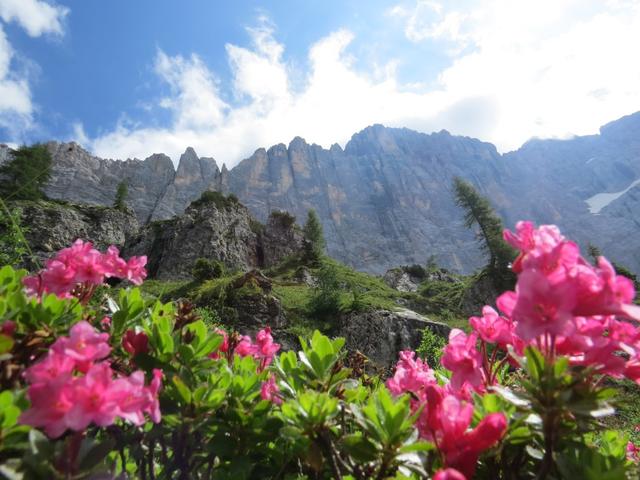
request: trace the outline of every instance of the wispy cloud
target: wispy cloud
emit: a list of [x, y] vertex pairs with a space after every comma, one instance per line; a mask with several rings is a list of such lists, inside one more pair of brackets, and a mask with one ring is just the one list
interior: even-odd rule
[[[34, 106], [29, 85], [28, 72], [15, 67], [17, 54], [8, 40], [2, 24], [0, 22], [0, 126], [7, 130], [11, 138], [20, 141], [22, 135], [32, 127]], [[64, 34], [63, 23], [68, 12], [67, 8], [50, 4], [39, 0], [0, 0], [0, 18], [6, 23], [15, 22], [19, 25], [32, 37], [38, 37], [46, 34], [59, 35]]]
[[512, 2], [508, 0], [467, 1], [463, 11], [436, 2], [421, 0], [395, 6], [388, 13], [398, 21], [411, 42], [434, 42], [451, 53], [451, 65], [440, 72], [436, 82], [426, 82], [418, 88], [398, 82], [395, 59], [368, 72], [357, 68], [348, 50], [354, 34], [348, 30], [334, 31], [310, 47], [308, 55], [309, 65], [302, 88], [293, 87], [292, 73], [285, 59], [285, 46], [278, 41], [273, 25], [264, 17], [249, 31], [251, 46], [226, 45], [231, 74], [231, 86], [235, 102], [223, 102], [217, 78], [198, 55], [170, 56], [159, 50], [155, 60], [156, 72], [170, 87], [171, 95], [160, 100], [160, 106], [171, 110], [173, 120], [165, 129], [120, 122], [112, 131], [91, 140], [88, 146], [98, 154], [112, 157], [145, 156], [161, 150], [176, 159], [188, 144], [204, 155], [212, 155], [231, 166], [251, 153], [255, 148], [288, 141], [297, 134], [328, 147], [333, 142], [344, 143], [352, 133], [374, 122], [426, 131], [446, 128], [454, 133], [474, 136], [494, 142], [502, 151], [515, 148], [532, 136], [555, 137], [595, 132], [600, 124], [640, 108], [640, 64], [636, 61], [640, 39], [640, 1], [543, 0], [534, 2]]

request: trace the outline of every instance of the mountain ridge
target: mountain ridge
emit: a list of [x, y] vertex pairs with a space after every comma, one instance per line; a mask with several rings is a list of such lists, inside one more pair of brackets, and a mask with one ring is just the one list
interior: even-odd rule
[[[214, 158], [200, 157], [189, 146], [176, 165], [164, 154], [154, 154], [146, 159], [109, 160], [97, 158], [76, 144], [48, 143], [54, 160], [52, 178], [44, 192], [52, 198], [106, 205], [111, 205], [119, 181], [129, 182], [129, 202], [141, 223], [169, 218], [180, 213], [207, 188], [234, 194], [263, 222], [272, 210], [287, 210], [302, 220], [309, 208], [316, 208], [325, 228], [329, 254], [355, 267], [378, 273], [398, 264], [423, 263], [433, 254], [441, 265], [460, 271], [469, 271], [484, 264], [472, 234], [462, 225], [462, 215], [453, 202], [450, 180], [458, 175], [472, 182], [491, 202], [510, 228], [518, 219], [531, 219], [539, 223], [558, 223], [568, 235], [583, 243], [594, 242], [608, 255], [638, 271], [640, 263], [640, 213], [637, 186], [603, 208], [597, 215], [590, 213], [586, 200], [600, 193], [621, 191], [640, 176], [640, 111], [602, 126], [599, 134], [564, 139], [532, 139], [515, 151], [500, 154], [494, 145], [475, 138], [456, 136], [444, 130], [428, 134], [404, 128], [391, 128], [375, 124], [355, 133], [343, 148], [336, 144], [327, 149], [296, 136], [288, 143], [259, 149], [231, 169], [220, 168]], [[0, 159], [7, 156], [0, 148]]]

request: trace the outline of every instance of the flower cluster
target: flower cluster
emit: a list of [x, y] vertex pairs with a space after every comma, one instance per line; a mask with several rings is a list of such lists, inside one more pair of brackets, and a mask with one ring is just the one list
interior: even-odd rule
[[[230, 339], [226, 331], [218, 328], [214, 332], [223, 337], [222, 343], [215, 351], [210, 354], [210, 358], [215, 359], [221, 358], [225, 356], [231, 361], [234, 353], [241, 357], [252, 356], [260, 361], [258, 368], [259, 373], [263, 371], [272, 363], [275, 354], [280, 350], [280, 344], [274, 342], [271, 333], [270, 326], [257, 332], [255, 344], [248, 335], [244, 335], [235, 339]], [[276, 404], [281, 404], [282, 400], [279, 395], [280, 391], [274, 375], [270, 375], [266, 381], [261, 384], [261, 398], [272, 402]]]
[[77, 239], [73, 245], [58, 252], [56, 256], [46, 262], [46, 268], [37, 274], [24, 278], [23, 282], [29, 293], [40, 297], [43, 293], [52, 293], [60, 297], [65, 298], [76, 296], [83, 300], [88, 300], [96, 287], [103, 284], [106, 278], [114, 277], [128, 280], [137, 285], [141, 284], [146, 276], [145, 264], [147, 260], [146, 256], [131, 257], [127, 262], [119, 256], [119, 250], [114, 246], [110, 246], [104, 254], [93, 248], [92, 243]]
[[[410, 392], [412, 410], [421, 412], [416, 424], [421, 437], [434, 443], [441, 457], [443, 463], [450, 471], [442, 474], [437, 478], [471, 478], [475, 471], [477, 461], [480, 453], [496, 444], [503, 437], [507, 427], [507, 421], [503, 413], [488, 414], [474, 429], [469, 429], [473, 415], [473, 405], [468, 390], [459, 388], [452, 382], [443, 386], [439, 385], [433, 372], [426, 363], [419, 359], [415, 359], [415, 353], [411, 351], [402, 351], [394, 376], [387, 381], [387, 387], [395, 396]], [[459, 360], [470, 368], [475, 364], [475, 353]], [[454, 342], [468, 343], [468, 337], [463, 338], [453, 338]], [[455, 477], [458, 473], [465, 476]]]
[[[274, 342], [271, 333], [270, 327], [258, 331], [255, 344], [250, 337], [246, 335], [242, 336], [236, 342], [230, 340], [228, 335], [223, 329], [216, 329], [215, 333], [223, 336], [223, 341], [220, 347], [214, 352], [210, 356], [215, 359], [220, 358], [221, 354], [227, 354], [231, 351], [241, 357], [252, 356], [260, 361], [259, 371], [263, 371], [266, 367], [270, 365], [275, 355], [280, 348], [280, 344]], [[235, 342], [235, 349], [232, 347]]]
[[582, 257], [576, 244], [565, 239], [555, 226], [541, 226], [536, 229], [531, 222], [518, 222], [515, 233], [505, 230], [504, 239], [521, 251], [512, 268], [518, 275], [516, 290], [503, 293], [496, 301], [502, 315], [489, 307], [485, 307], [482, 318], [471, 318], [471, 324], [484, 342], [492, 343], [503, 349], [510, 345], [520, 354], [527, 345], [533, 345], [552, 358], [557, 355], [567, 356], [572, 364], [592, 367], [596, 373], [628, 378], [640, 383], [640, 330], [618, 317], [640, 321], [640, 307], [632, 304], [635, 294], [632, 280], [617, 274], [605, 257], [598, 258], [597, 266], [593, 266]]
[[[387, 386], [394, 395], [410, 392], [413, 411], [421, 411], [416, 423], [421, 437], [433, 442], [441, 456], [444, 468], [435, 478], [472, 478], [479, 454], [497, 443], [506, 432], [507, 422], [503, 413], [488, 414], [474, 429], [469, 429], [473, 415], [472, 392], [483, 395], [496, 384], [498, 373], [506, 362], [517, 365], [511, 354], [522, 355], [528, 345], [534, 346], [548, 358], [567, 357], [571, 365], [590, 367], [593, 374], [625, 377], [640, 383], [640, 329], [618, 318], [640, 319], [640, 307], [631, 304], [635, 296], [633, 283], [624, 276], [617, 275], [609, 262], [601, 256], [594, 267], [581, 256], [577, 244], [565, 239], [554, 225], [536, 227], [530, 222], [518, 222], [515, 233], [505, 230], [504, 239], [521, 252], [512, 266], [518, 277], [515, 291], [504, 292], [497, 300], [498, 311], [486, 305], [480, 316], [468, 319], [473, 331], [468, 334], [458, 329], [451, 330], [448, 344], [443, 350], [441, 365], [451, 372], [450, 382], [440, 386], [428, 365], [408, 351], [402, 352], [393, 378], [387, 380]], [[627, 450], [630, 458], [637, 458], [639, 450], [631, 443]]]
[[108, 361], [104, 360], [112, 350], [108, 344], [109, 334], [97, 332], [87, 321], [80, 321], [71, 328], [69, 337], [59, 337], [51, 347], [46, 356], [25, 371], [25, 378], [29, 384], [28, 396], [32, 406], [21, 415], [20, 423], [41, 428], [52, 438], [59, 437], [67, 430], [82, 431], [92, 423], [102, 427], [109, 426], [119, 417], [137, 425], [145, 423], [145, 412], [156, 423], [160, 421], [158, 394], [161, 387], [162, 372], [155, 369], [149, 386], [145, 386], [145, 379], [143, 371], [137, 371], [128, 376], [116, 376]]

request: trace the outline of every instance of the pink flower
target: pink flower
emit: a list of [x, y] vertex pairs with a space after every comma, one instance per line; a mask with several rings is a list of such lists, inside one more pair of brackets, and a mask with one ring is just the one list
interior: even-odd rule
[[106, 277], [112, 277], [125, 278], [127, 274], [127, 262], [120, 257], [118, 248], [112, 245], [113, 246], [108, 247], [107, 252], [101, 256], [100, 260]]
[[[516, 333], [525, 341], [531, 340], [545, 333], [549, 333], [553, 335], [565, 335], [571, 333], [572, 327], [571, 320], [573, 316], [572, 312], [576, 304], [576, 290], [570, 282], [563, 282], [553, 285], [546, 276], [535, 270], [525, 270], [519, 276], [516, 288], [515, 304], [511, 313], [511, 317], [516, 323]], [[506, 302], [501, 296], [497, 303], [503, 308]]]
[[126, 278], [134, 284], [138, 285], [142, 284], [147, 275], [145, 268], [144, 268], [147, 262], [147, 256], [140, 256], [138, 257], [132, 257], [127, 261]]
[[74, 379], [73, 386], [73, 392], [74, 402], [65, 417], [68, 428], [77, 431], [85, 430], [92, 423], [102, 427], [112, 425], [119, 411], [121, 398], [118, 391], [113, 390], [113, 372], [107, 363], [103, 362], [92, 366], [84, 376]]
[[218, 359], [221, 357], [221, 353], [226, 354], [229, 349], [229, 343], [228, 334], [223, 329], [216, 328], [214, 332], [219, 335], [223, 336], [223, 341], [221, 345], [213, 352], [208, 356], [213, 359]]
[[122, 341], [123, 349], [128, 352], [131, 356], [135, 356], [144, 353], [148, 353], [149, 349], [148, 344], [148, 336], [143, 332], [136, 333], [134, 329], [130, 329], [125, 332]]
[[433, 478], [433, 480], [467, 480], [465, 476], [457, 470], [452, 468], [447, 468], [438, 471]]
[[110, 353], [111, 349], [107, 343], [109, 336], [107, 333], [98, 333], [87, 321], [81, 321], [71, 327], [69, 337], [61, 337], [51, 346], [51, 350], [59, 354], [67, 356], [75, 360], [78, 364], [77, 368], [85, 372], [91, 362], [105, 358]]
[[24, 373], [25, 378], [31, 385], [41, 384], [45, 384], [53, 382], [65, 382], [71, 378], [74, 369], [77, 363], [75, 359], [68, 356], [58, 354], [52, 350], [48, 350], [50, 351], [38, 362], [30, 366]]
[[603, 315], [620, 315], [640, 320], [637, 311], [638, 307], [630, 305], [635, 297], [635, 289], [632, 281], [622, 275], [616, 275], [615, 271], [611, 265], [604, 257], [599, 257], [598, 262], [598, 268], [594, 268], [589, 265], [581, 265], [570, 272], [573, 280], [576, 285], [577, 295], [577, 303], [574, 314], [582, 316]]
[[437, 383], [433, 370], [420, 358], [414, 360], [415, 352], [411, 351], [402, 351], [399, 355], [400, 358], [397, 364], [394, 376], [386, 381], [386, 385], [390, 392], [395, 395], [400, 395], [407, 392], [412, 392], [416, 394], [425, 390], [426, 386]]
[[11, 320], [7, 320], [1, 323], [0, 326], [0, 334], [7, 335], [5, 336], [13, 337], [14, 334], [16, 329], [16, 323]]
[[636, 446], [633, 442], [629, 441], [627, 444], [626, 449], [626, 455], [627, 459], [637, 464], [640, 460], [640, 447]]
[[513, 332], [514, 328], [513, 322], [507, 318], [500, 316], [491, 306], [485, 306], [482, 311], [483, 317], [471, 317], [469, 320], [470, 324], [479, 335], [482, 340], [488, 343], [497, 344], [503, 346], [512, 343]]
[[270, 326], [264, 329], [260, 330], [256, 336], [256, 350], [255, 357], [261, 359], [261, 370], [267, 367], [272, 361], [274, 355], [280, 348], [279, 344], [273, 342]]
[[[78, 324], [72, 328], [72, 338], [60, 337], [44, 358], [30, 367], [25, 372], [25, 378], [30, 384], [26, 393], [32, 405], [20, 417], [21, 423], [44, 429], [47, 434], [53, 438], [60, 436], [68, 429], [82, 431], [92, 424], [105, 427], [112, 424], [118, 416], [137, 425], [144, 424], [144, 413], [148, 414], [155, 423], [160, 421], [158, 394], [161, 388], [162, 372], [154, 369], [152, 380], [147, 388], [144, 384], [144, 373], [140, 371], [135, 372], [128, 377], [114, 377], [114, 373], [108, 362], [92, 363], [102, 357], [101, 338], [93, 339], [107, 335], [88, 332], [82, 325]], [[84, 348], [80, 344], [86, 342]]]
[[60, 378], [50, 382], [40, 383], [30, 386], [28, 390], [28, 396], [31, 403], [30, 408], [22, 413], [19, 419], [19, 423], [38, 428], [43, 428], [45, 432], [49, 437], [54, 438], [58, 437], [64, 433], [68, 428], [66, 420], [67, 413], [71, 410], [75, 402], [75, 393], [70, 379], [65, 377], [63, 382]]
[[[51, 260], [46, 263], [46, 269], [41, 273], [39, 290], [42, 289], [48, 293], [53, 293], [64, 298], [76, 286], [76, 269], [58, 260]], [[40, 293], [39, 291], [32, 293]]]
[[147, 260], [144, 256], [130, 258], [128, 262], [120, 258], [118, 249], [114, 246], [110, 246], [104, 254], [93, 248], [92, 243], [76, 240], [71, 247], [60, 250], [53, 259], [48, 260], [45, 269], [36, 275], [23, 278], [23, 284], [29, 294], [40, 296], [44, 293], [52, 293], [62, 298], [68, 298], [72, 293], [82, 299], [83, 303], [88, 301], [96, 286], [103, 284], [105, 277], [115, 277], [129, 280], [136, 284], [140, 284], [146, 276], [145, 264]]
[[159, 369], [153, 369], [153, 377], [148, 388], [146, 389], [147, 403], [144, 410], [148, 413], [153, 422], [159, 423], [161, 419], [161, 415], [158, 396], [162, 386], [163, 372]]
[[463, 474], [465, 478], [473, 478], [479, 454], [483, 451], [497, 444], [504, 435], [507, 428], [506, 417], [501, 413], [495, 413], [487, 416], [473, 429], [469, 430], [473, 414], [473, 406], [469, 403], [445, 392], [443, 388], [433, 384], [427, 388], [427, 419], [426, 428], [428, 429], [426, 437], [432, 440], [445, 459], [445, 466], [456, 469]]
[[275, 404], [279, 405], [283, 402], [279, 394], [280, 390], [276, 382], [274, 375], [271, 375], [266, 382], [263, 382], [261, 386], [261, 398], [270, 401]]
[[251, 337], [245, 335], [241, 337], [241, 339], [235, 349], [234, 353], [242, 357], [248, 356], [252, 356], [256, 355], [258, 351], [258, 347], [252, 343]]
[[441, 362], [443, 366], [452, 372], [451, 385], [454, 390], [461, 390], [466, 382], [477, 391], [484, 391], [484, 385], [485, 376], [482, 366], [482, 354], [476, 349], [477, 335], [473, 333], [467, 336], [462, 330], [456, 329], [452, 329], [449, 336], [449, 344], [444, 347]]

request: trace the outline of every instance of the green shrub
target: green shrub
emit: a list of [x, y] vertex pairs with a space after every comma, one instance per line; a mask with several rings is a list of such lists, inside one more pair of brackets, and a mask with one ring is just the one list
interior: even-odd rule
[[220, 278], [224, 273], [224, 266], [221, 262], [204, 258], [198, 258], [194, 264], [192, 269], [192, 273], [195, 279], [200, 282], [213, 279]]
[[296, 217], [285, 211], [275, 210], [270, 213], [270, 219], [272, 219], [286, 228], [290, 228], [294, 225], [296, 221]]
[[421, 358], [425, 360], [430, 367], [435, 368], [440, 365], [440, 357], [441, 359], [443, 349], [447, 343], [448, 340], [434, 332], [427, 326], [422, 332], [422, 337], [420, 345], [416, 350], [417, 355]]
[[190, 206], [201, 206], [208, 203], [213, 203], [218, 210], [225, 209], [229, 209], [239, 204], [239, 200], [235, 195], [231, 194], [226, 197], [223, 193], [216, 191], [212, 191], [209, 190], [202, 192], [200, 198], [192, 202]]
[[12, 159], [0, 167], [0, 196], [6, 199], [17, 200], [38, 200], [46, 198], [42, 190], [51, 176], [51, 157], [46, 145], [40, 144], [29, 146], [22, 146], [12, 152]]
[[313, 291], [313, 295], [311, 298], [309, 307], [310, 311], [319, 316], [325, 316], [335, 314], [340, 311], [342, 286], [338, 278], [338, 269], [330, 262], [323, 262], [317, 273], [317, 284]]
[[402, 270], [408, 274], [413, 277], [421, 280], [427, 278], [427, 270], [422, 265], [416, 264], [404, 266], [403, 265]]
[[0, 265], [10, 265], [15, 266], [21, 264], [29, 254], [29, 250], [24, 235], [26, 228], [21, 225], [21, 213], [20, 209], [6, 210], [0, 207]]
[[213, 309], [206, 307], [197, 307], [196, 311], [199, 317], [205, 324], [209, 326], [216, 327], [221, 325], [221, 320], [217, 312]]
[[126, 200], [128, 196], [128, 186], [126, 182], [122, 180], [118, 185], [114, 202], [113, 207], [121, 211], [125, 211], [127, 207], [126, 204]]

